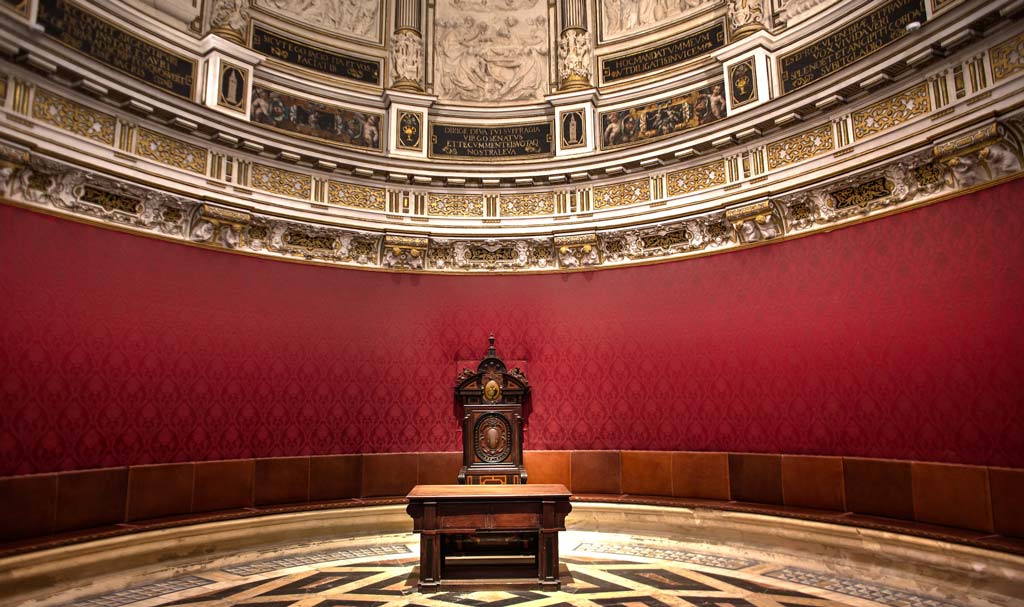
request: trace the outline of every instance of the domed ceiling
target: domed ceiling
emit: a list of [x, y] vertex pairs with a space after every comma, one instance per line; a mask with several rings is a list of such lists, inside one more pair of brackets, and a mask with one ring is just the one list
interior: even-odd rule
[[4, 76], [0, 76], [3, 197], [8, 202], [188, 242], [275, 257], [359, 267], [442, 272], [554, 271], [643, 263], [723, 251], [807, 234], [917, 206], [1018, 176], [1021, 170], [1024, 34], [1020, 3], [1012, 0], [557, 0], [41, 0], [0, 2]]

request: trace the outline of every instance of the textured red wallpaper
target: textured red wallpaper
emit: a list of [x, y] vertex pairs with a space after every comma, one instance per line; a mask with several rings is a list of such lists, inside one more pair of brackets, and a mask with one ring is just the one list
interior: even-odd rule
[[1017, 181], [969, 197], [835, 232], [741, 252], [652, 266], [560, 275], [462, 277], [402, 275], [305, 266], [215, 252], [103, 230], [8, 207], [0, 207], [0, 474], [186, 460], [356, 452], [458, 450], [459, 442], [450, 389], [458, 360], [478, 358], [494, 330], [502, 356], [525, 360], [534, 390], [527, 449], [681, 449], [858, 455], [1024, 467], [1024, 216], [1018, 210], [1024, 182]]

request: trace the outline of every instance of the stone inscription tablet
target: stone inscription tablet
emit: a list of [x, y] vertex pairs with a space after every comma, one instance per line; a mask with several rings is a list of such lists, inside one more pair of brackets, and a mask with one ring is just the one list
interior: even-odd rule
[[381, 84], [381, 66], [379, 61], [338, 53], [306, 44], [277, 34], [254, 24], [252, 29], [251, 48], [279, 60], [308, 69], [376, 86]]
[[645, 74], [662, 68], [679, 64], [705, 53], [723, 47], [726, 42], [724, 23], [719, 21], [707, 27], [690, 33], [662, 45], [645, 50], [602, 60], [601, 66], [603, 82], [608, 83]]
[[885, 46], [907, 35], [906, 24], [916, 21], [922, 23], [926, 20], [924, 0], [894, 0], [852, 22], [843, 28], [809, 45], [779, 57], [779, 68], [783, 94], [789, 93], [825, 77], [867, 56]]
[[552, 155], [552, 140], [553, 124], [548, 122], [487, 127], [462, 125], [430, 124], [430, 157], [437, 158], [492, 160], [515, 158], [546, 157]]
[[188, 99], [193, 99], [197, 63], [194, 61], [164, 50], [64, 0], [40, 0], [37, 23], [44, 27], [47, 35], [80, 52], [115, 69], [175, 95]]

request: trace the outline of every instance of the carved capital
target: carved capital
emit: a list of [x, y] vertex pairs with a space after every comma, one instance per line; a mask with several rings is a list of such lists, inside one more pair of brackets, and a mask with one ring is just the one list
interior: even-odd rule
[[419, 32], [409, 28], [402, 28], [394, 33], [391, 38], [391, 47], [389, 53], [389, 58], [392, 69], [392, 88], [400, 90], [423, 92], [423, 62], [424, 54], [422, 38]]
[[564, 30], [560, 36], [558, 57], [559, 61], [559, 88], [564, 91], [576, 90], [591, 87], [592, 61], [591, 45], [588, 33], [584, 30], [576, 28]]
[[248, 33], [249, 17], [249, 0], [214, 0], [212, 4], [209, 23], [211, 33], [241, 45], [245, 45]]

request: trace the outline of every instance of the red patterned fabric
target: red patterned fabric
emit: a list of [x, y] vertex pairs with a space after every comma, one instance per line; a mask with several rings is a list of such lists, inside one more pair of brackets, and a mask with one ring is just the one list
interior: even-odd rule
[[665, 264], [585, 273], [521, 276], [430, 276], [345, 270], [271, 261], [141, 238], [8, 207], [0, 207], [0, 475], [170, 461], [355, 452], [459, 450], [460, 444], [451, 386], [461, 360], [480, 358], [492, 330], [504, 358], [526, 360], [533, 394], [526, 444], [528, 449], [608, 449], [707, 450], [857, 455], [1024, 467], [1024, 217], [1019, 208], [1024, 180], [956, 200], [838, 231], [739, 252]]

